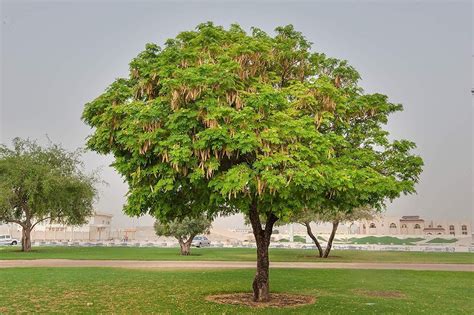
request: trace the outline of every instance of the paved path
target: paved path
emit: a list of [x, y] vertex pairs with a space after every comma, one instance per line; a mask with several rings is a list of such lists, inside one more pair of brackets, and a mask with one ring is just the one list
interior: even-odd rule
[[[38, 260], [0, 260], [0, 268], [29, 267], [109, 267], [124, 268], [141, 269], [145, 268], [150, 269], [201, 269], [256, 268], [256, 262], [232, 261], [142, 261], [120, 260], [78, 260], [56, 259], [40, 259]], [[428, 270], [451, 271], [474, 271], [474, 264], [446, 264], [394, 263], [337, 263], [333, 262], [323, 263], [299, 262], [271, 262], [271, 268], [310, 269], [385, 269], [408, 270]]]

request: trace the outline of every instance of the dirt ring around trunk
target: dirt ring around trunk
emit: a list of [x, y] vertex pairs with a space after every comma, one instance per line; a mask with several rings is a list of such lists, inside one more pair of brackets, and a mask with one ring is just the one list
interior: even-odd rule
[[231, 293], [229, 294], [222, 294], [207, 296], [205, 299], [208, 301], [217, 303], [221, 304], [236, 305], [242, 305], [256, 308], [273, 307], [281, 308], [284, 307], [297, 307], [306, 305], [315, 304], [316, 298], [312, 296], [282, 293], [270, 293], [270, 301], [266, 302], [253, 302], [253, 293]]

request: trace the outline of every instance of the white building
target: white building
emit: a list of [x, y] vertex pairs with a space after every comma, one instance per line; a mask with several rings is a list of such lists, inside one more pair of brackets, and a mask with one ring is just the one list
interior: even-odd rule
[[[81, 226], [71, 226], [44, 221], [37, 224], [32, 231], [31, 236], [33, 241], [95, 241], [108, 240], [112, 238], [111, 223], [113, 215], [96, 211], [93, 216], [88, 219], [88, 223]], [[17, 238], [21, 238], [21, 227], [15, 223], [1, 226], [0, 233], [9, 234]]]

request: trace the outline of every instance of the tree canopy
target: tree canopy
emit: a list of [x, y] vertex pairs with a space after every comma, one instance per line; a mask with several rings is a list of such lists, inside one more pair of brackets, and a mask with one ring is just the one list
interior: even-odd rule
[[238, 24], [226, 29], [208, 22], [198, 25], [195, 30], [182, 32], [173, 39], [167, 40], [163, 48], [151, 43], [130, 63], [129, 78], [119, 78], [102, 94], [85, 106], [82, 119], [95, 130], [88, 140], [88, 147], [104, 154], [112, 153], [115, 158], [113, 165], [129, 184], [129, 192], [125, 212], [131, 215], [151, 214], [159, 219], [170, 220], [207, 211], [211, 214], [241, 212], [249, 216], [259, 249], [263, 250], [258, 260], [267, 267], [268, 256], [263, 252], [268, 248], [272, 226], [279, 219], [285, 220], [303, 209], [335, 209], [346, 212], [362, 205], [382, 209], [386, 201], [397, 197], [402, 193], [412, 193], [423, 163], [420, 158], [410, 153], [415, 144], [405, 140], [390, 141], [384, 127], [390, 114], [402, 109], [401, 105], [391, 103], [383, 94], [365, 94], [358, 85], [359, 73], [348, 63], [311, 50], [311, 43], [291, 25], [276, 28], [274, 37], [255, 27], [247, 34]]
[[51, 145], [47, 147], [41, 147], [33, 141], [15, 138], [11, 149], [4, 145], [0, 145], [0, 222], [19, 224], [23, 228], [22, 244], [25, 251], [31, 247], [30, 232], [39, 222], [47, 221], [75, 225], [83, 224], [93, 211], [93, 202], [96, 195], [95, 184], [97, 180], [96, 176], [85, 174], [82, 170], [82, 165], [80, 159], [80, 151], [69, 152], [58, 145]]
[[162, 236], [173, 237], [177, 239], [180, 245], [182, 255], [189, 255], [191, 243], [194, 237], [199, 234], [206, 234], [208, 233], [212, 223], [212, 221], [204, 215], [194, 217], [186, 217], [183, 219], [177, 219], [167, 222], [160, 222], [158, 219], [155, 223], [154, 227], [157, 235]]

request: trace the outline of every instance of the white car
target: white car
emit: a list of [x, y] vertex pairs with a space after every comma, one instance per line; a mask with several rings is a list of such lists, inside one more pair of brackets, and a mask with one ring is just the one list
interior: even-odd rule
[[9, 235], [0, 235], [0, 245], [16, 245], [20, 242], [18, 240], [13, 238]]
[[210, 242], [208, 238], [204, 236], [197, 236], [193, 238], [192, 243], [191, 245], [199, 248], [201, 247], [210, 246]]

